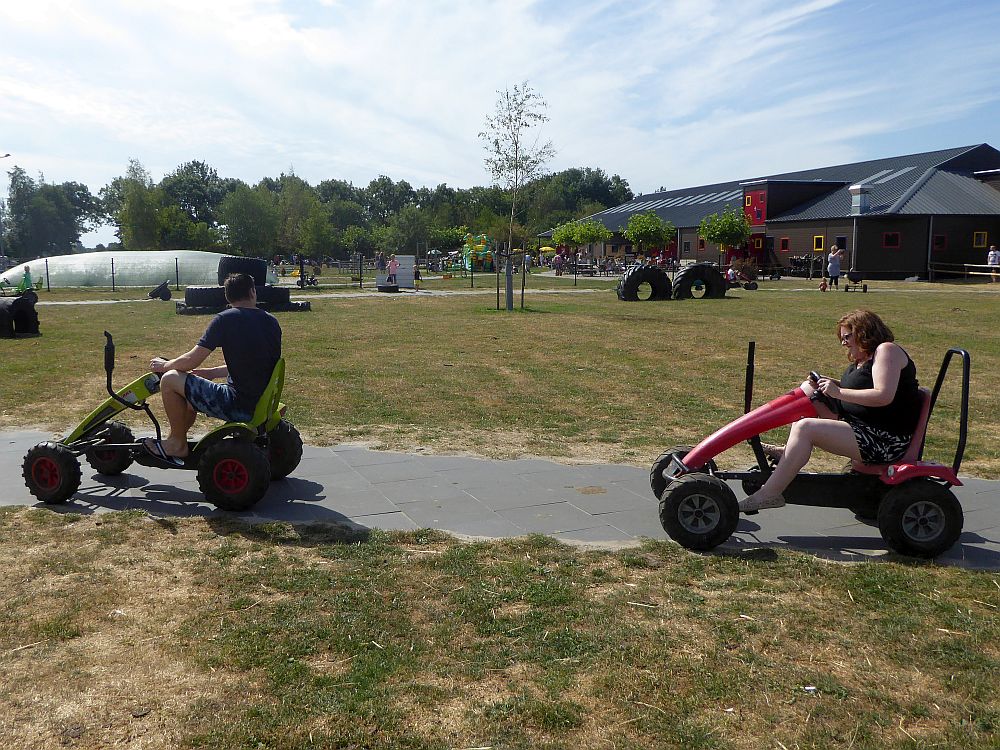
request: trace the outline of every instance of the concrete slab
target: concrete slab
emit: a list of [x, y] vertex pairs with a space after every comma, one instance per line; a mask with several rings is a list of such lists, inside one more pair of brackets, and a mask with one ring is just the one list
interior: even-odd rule
[[[657, 502], [648, 487], [648, 468], [620, 465], [567, 465], [536, 458], [502, 461], [472, 457], [410, 454], [372, 450], [354, 443], [329, 447], [305, 446], [303, 460], [290, 478], [272, 483], [263, 500], [242, 518], [347, 524], [360, 528], [409, 529], [432, 527], [467, 536], [493, 538], [543, 533], [575, 543], [620, 546], [636, 544], [641, 538], [668, 539], [659, 522]], [[95, 513], [138, 508], [158, 517], [211, 516], [226, 515], [204, 501], [193, 472], [150, 468], [134, 465], [120, 477], [101, 477], [84, 464], [81, 488], [65, 506], [41, 506], [28, 492], [20, 475], [23, 456], [30, 447], [54, 436], [37, 430], [0, 432], [0, 504], [48, 507], [58, 512]], [[724, 546], [730, 549], [796, 549], [827, 558], [845, 560], [877, 559], [888, 553], [875, 525], [859, 522], [848, 510], [791, 506], [741, 518], [734, 536]], [[1000, 482], [970, 478], [954, 490], [965, 510], [965, 530], [957, 546], [939, 558], [939, 563], [1000, 571]], [[737, 497], [744, 496], [738, 484], [733, 484]]]

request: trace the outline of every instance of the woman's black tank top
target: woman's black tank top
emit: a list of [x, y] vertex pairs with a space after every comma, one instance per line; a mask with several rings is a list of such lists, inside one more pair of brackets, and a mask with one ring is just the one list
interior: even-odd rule
[[[915, 365], [907, 353], [907, 363], [901, 372], [894, 399], [890, 404], [880, 407], [872, 407], [841, 401], [841, 408], [844, 413], [851, 415], [870, 425], [887, 431], [896, 435], [912, 435], [919, 419], [920, 401]], [[841, 380], [841, 388], [862, 390], [874, 388], [872, 372], [874, 357], [859, 366], [853, 363], [846, 370]]]

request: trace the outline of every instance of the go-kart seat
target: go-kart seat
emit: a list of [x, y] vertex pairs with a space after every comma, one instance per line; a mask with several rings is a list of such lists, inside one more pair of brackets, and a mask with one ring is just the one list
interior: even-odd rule
[[251, 419], [246, 424], [253, 429], [258, 430], [262, 425], [267, 430], [272, 429], [279, 420], [284, 407], [280, 402], [283, 386], [285, 370], [285, 362], [283, 358], [279, 358], [273, 370], [267, 386], [256, 405]]
[[919, 418], [915, 428], [913, 437], [906, 451], [902, 457], [891, 464], [866, 464], [860, 461], [852, 461], [852, 469], [858, 473], [878, 475], [883, 474], [891, 465], [906, 464], [913, 464], [917, 462], [921, 454], [925, 438], [930, 412], [930, 390], [925, 387], [919, 387], [918, 391], [921, 401]]

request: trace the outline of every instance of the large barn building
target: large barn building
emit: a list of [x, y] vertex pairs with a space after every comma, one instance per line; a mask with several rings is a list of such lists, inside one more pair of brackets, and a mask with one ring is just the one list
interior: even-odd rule
[[853, 269], [870, 278], [926, 277], [930, 269], [945, 264], [981, 264], [1000, 233], [1000, 151], [985, 144], [821, 168], [645, 195], [588, 217], [600, 221], [616, 234], [603, 250], [609, 255], [631, 250], [621, 233], [632, 214], [652, 211], [678, 228], [676, 241], [664, 249], [668, 255], [682, 259], [720, 261], [720, 249], [697, 236], [701, 219], [728, 206], [741, 207], [751, 222], [752, 235], [748, 245], [735, 251], [755, 257], [762, 266], [780, 265], [789, 270], [805, 256], [822, 255], [834, 244], [846, 250], [844, 267]]

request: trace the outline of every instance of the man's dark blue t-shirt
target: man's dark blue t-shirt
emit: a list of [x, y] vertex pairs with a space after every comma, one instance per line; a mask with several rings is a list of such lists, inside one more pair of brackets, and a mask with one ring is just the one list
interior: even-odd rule
[[252, 413], [258, 400], [266, 388], [274, 367], [281, 356], [281, 329], [276, 317], [260, 309], [234, 307], [219, 313], [209, 325], [197, 345], [212, 350], [221, 347], [229, 373], [229, 384], [236, 390], [236, 408]]

